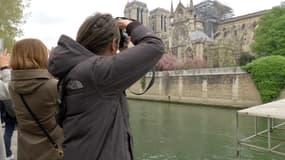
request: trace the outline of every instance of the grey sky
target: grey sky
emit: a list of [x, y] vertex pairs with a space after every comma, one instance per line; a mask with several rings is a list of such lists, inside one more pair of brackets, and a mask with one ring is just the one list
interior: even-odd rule
[[[86, 17], [96, 12], [110, 13], [114, 16], [123, 16], [124, 7], [129, 0], [31, 0], [30, 8], [26, 9], [26, 12], [30, 12], [32, 14], [28, 18], [26, 24], [22, 26], [25, 34], [17, 39], [28, 38], [32, 37], [41, 39], [49, 48], [56, 45], [58, 39], [61, 34], [65, 34], [73, 38], [75, 38], [77, 30]], [[262, 10], [271, 8], [274, 6], [279, 5], [283, 0], [218, 0], [234, 9], [234, 15], [238, 16]], [[139, 0], [147, 4], [149, 11], [158, 7], [164, 8], [170, 10], [171, 0]], [[181, 0], [182, 3], [187, 6], [190, 2], [190, 0]], [[174, 6], [175, 8], [180, 0], [173, 0]], [[204, 0], [193, 0], [195, 5], [196, 4]]]

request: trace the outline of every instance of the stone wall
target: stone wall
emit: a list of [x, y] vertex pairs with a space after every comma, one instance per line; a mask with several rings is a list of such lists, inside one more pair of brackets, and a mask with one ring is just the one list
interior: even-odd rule
[[257, 24], [258, 20], [268, 11], [261, 11], [253, 13], [252, 13], [245, 15], [228, 19], [224, 21], [219, 25], [215, 34], [215, 41], [225, 45], [226, 46], [232, 45], [236, 45], [240, 51], [245, 52], [252, 53], [250, 46], [254, 40], [254, 31], [257, 27]]
[[[225, 106], [239, 107], [241, 108], [256, 105], [262, 103], [261, 99], [253, 81], [252, 80], [250, 75], [244, 71], [237, 67], [238, 68], [221, 68], [201, 69], [189, 70], [171, 71], [157, 72], [155, 82], [152, 88], [145, 94], [141, 96], [136, 96], [127, 91], [128, 97], [132, 99], [139, 99], [161, 101], [181, 103], [188, 103], [208, 105]], [[142, 91], [141, 82], [137, 81], [130, 89], [137, 92]], [[146, 76], [146, 83], [147, 85], [151, 78], [151, 73]]]

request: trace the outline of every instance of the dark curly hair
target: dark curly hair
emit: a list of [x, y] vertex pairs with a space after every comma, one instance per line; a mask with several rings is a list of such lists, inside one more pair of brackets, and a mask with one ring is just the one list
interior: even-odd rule
[[96, 14], [87, 18], [80, 27], [78, 31], [76, 41], [89, 50], [94, 53], [99, 54], [109, 43], [113, 41], [113, 39], [117, 39], [118, 43], [120, 40], [120, 36], [119, 29], [117, 25], [116, 20], [110, 14], [106, 14], [96, 13]]

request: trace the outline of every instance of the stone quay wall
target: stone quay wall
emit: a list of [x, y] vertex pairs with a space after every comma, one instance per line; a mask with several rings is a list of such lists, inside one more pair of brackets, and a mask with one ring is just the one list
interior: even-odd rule
[[[170, 71], [156, 72], [154, 85], [143, 95], [138, 96], [133, 94], [128, 90], [127, 93], [129, 99], [160, 101], [178, 103], [200, 104], [202, 105], [221, 106], [243, 108], [257, 105], [262, 103], [259, 93], [251, 77], [252, 76], [238, 67], [232, 67], [230, 68], [218, 68], [202, 69], [184, 70]], [[141, 80], [133, 85], [130, 89], [132, 91], [139, 92], [143, 90]], [[151, 73], [147, 73], [145, 80], [147, 86], [151, 78]], [[285, 92], [281, 92], [281, 97], [285, 97]]]

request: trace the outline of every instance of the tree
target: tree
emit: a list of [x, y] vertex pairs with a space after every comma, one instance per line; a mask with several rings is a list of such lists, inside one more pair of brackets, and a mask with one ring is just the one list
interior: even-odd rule
[[14, 42], [14, 38], [22, 34], [22, 29], [21, 31], [20, 25], [24, 23], [24, 8], [28, 6], [29, 4], [29, 0], [0, 0], [0, 38], [4, 39], [4, 48], [6, 48], [9, 50], [11, 49]]
[[271, 10], [267, 12], [264, 16], [262, 16], [258, 23], [258, 27], [255, 31], [255, 41], [251, 46], [252, 50], [257, 54], [257, 57], [273, 55], [281, 55], [285, 56], [285, 28], [284, 30], [285, 22], [285, 5], [280, 5], [282, 6], [275, 7]]
[[243, 52], [241, 53], [240, 54], [239, 61], [239, 65], [242, 66], [243, 66], [249, 63], [253, 60], [255, 59], [255, 57], [247, 52]]

